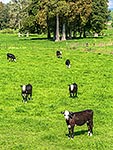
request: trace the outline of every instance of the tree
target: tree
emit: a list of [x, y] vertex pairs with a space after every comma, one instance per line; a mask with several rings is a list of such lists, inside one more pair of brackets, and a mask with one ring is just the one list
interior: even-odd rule
[[27, 17], [27, 13], [26, 9], [30, 3], [30, 1], [28, 0], [11, 0], [9, 4], [8, 3], [9, 9], [9, 15], [10, 19], [9, 24], [10, 28], [16, 29], [20, 29], [21, 27], [21, 21], [23, 17]]
[[86, 24], [88, 21], [88, 19], [92, 10], [92, 0], [86, 0], [88, 1], [80, 0], [79, 1], [73, 0], [68, 0], [69, 9], [68, 14], [68, 29], [69, 37], [72, 38], [72, 32], [73, 32], [75, 36], [76, 32], [78, 32], [80, 36], [81, 37], [84, 32], [84, 36], [85, 34], [84, 28]]
[[92, 11], [89, 18], [88, 25], [87, 23], [86, 28], [90, 27], [89, 28], [92, 33], [96, 33], [100, 34], [102, 30], [106, 28], [106, 23], [108, 20], [109, 13], [108, 8], [108, 0], [102, 0], [104, 1], [98, 0], [92, 0]]
[[52, 33], [56, 41], [59, 41], [61, 36], [61, 40], [66, 40], [66, 36], [72, 38], [72, 35], [76, 36], [78, 33], [80, 37], [86, 37], [86, 33], [89, 32], [95, 32], [99, 33], [105, 28], [105, 24], [107, 20], [108, 14], [107, 7], [107, 0], [102, 0], [104, 1], [98, 0], [86, 0], [88, 1], [82, 0], [32, 0], [31, 4], [27, 7], [28, 15], [27, 17], [23, 18], [22, 25], [22, 29], [25, 30], [27, 29], [31, 32], [43, 33], [47, 33], [47, 37], [50, 38]]
[[2, 3], [1, 1], [0, 4], [0, 30], [4, 29], [9, 27], [9, 20], [8, 7], [7, 5]]

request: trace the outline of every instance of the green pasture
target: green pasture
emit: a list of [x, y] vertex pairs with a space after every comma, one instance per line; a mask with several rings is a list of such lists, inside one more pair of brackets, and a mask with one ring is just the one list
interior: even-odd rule
[[[51, 40], [47, 40], [44, 36], [31, 35], [29, 38], [23, 37], [20, 38], [16, 35], [0, 34], [0, 150], [113, 150], [113, 40], [112, 31], [110, 28], [108, 33], [106, 30], [104, 37], [69, 40], [62, 42], [55, 42]], [[86, 109], [94, 109], [94, 121], [93, 136], [89, 137], [87, 134], [87, 126], [75, 127], [75, 135], [74, 140], [68, 140], [68, 132], [64, 117], [60, 112], [65, 110], [74, 111], [80, 111]], [[33, 99], [27, 103], [22, 103], [21, 90], [20, 85], [30, 83], [33, 85]], [[69, 98], [68, 85], [74, 82], [78, 84], [78, 98]], [[16, 55], [17, 62], [9, 62], [6, 58], [7, 51]], [[57, 59], [55, 53], [58, 49], [62, 51], [63, 55], [62, 59]], [[67, 69], [65, 65], [65, 59], [71, 59], [71, 68]], [[85, 46], [87, 42], [89, 46]]]

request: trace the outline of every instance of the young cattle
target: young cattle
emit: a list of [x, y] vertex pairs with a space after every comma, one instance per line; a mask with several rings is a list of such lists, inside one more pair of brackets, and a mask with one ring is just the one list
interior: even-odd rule
[[78, 87], [76, 83], [72, 83], [74, 84], [69, 85], [69, 89], [70, 97], [77, 97], [77, 95]]
[[7, 59], [10, 61], [15, 61], [16, 63], [16, 58], [14, 54], [8, 53], [7, 54]]
[[93, 130], [93, 110], [86, 110], [79, 112], [70, 112], [66, 110], [65, 112], [60, 112], [65, 115], [63, 116], [65, 117], [68, 128], [69, 134], [69, 138], [74, 138], [74, 126], [81, 126], [85, 124], [86, 122], [88, 129], [88, 135], [91, 136], [92, 136]]
[[57, 58], [62, 58], [62, 52], [60, 51], [56, 51], [56, 54]]
[[22, 88], [21, 93], [23, 99], [23, 102], [28, 102], [26, 101], [32, 99], [32, 85], [30, 84], [26, 84], [28, 85], [21, 85], [21, 90]]
[[65, 62], [65, 63], [68, 69], [69, 68], [71, 67], [70, 62], [70, 60], [68, 58]]

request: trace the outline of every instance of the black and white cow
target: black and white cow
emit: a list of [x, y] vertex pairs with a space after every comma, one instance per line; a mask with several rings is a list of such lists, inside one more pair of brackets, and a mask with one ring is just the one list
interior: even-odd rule
[[75, 83], [69, 85], [69, 89], [70, 97], [77, 97], [78, 87], [79, 86]]
[[16, 58], [14, 54], [8, 53], [7, 54], [7, 59], [10, 61], [15, 61], [16, 63]]
[[86, 122], [88, 129], [88, 135], [91, 136], [92, 136], [93, 132], [93, 110], [86, 110], [78, 112], [70, 112], [66, 110], [66, 111], [60, 113], [64, 114], [64, 118], [65, 117], [68, 128], [69, 134], [69, 138], [74, 138], [74, 127], [77, 126], [81, 126], [85, 124]]
[[27, 102], [28, 100], [32, 99], [32, 85], [30, 84], [26, 84], [28, 85], [21, 85], [21, 93], [23, 100], [23, 102]]
[[71, 66], [70, 61], [68, 58], [65, 62], [65, 64], [67, 67], [68, 68], [72, 67]]
[[62, 58], [62, 52], [58, 50], [57, 49], [56, 54], [57, 58]]

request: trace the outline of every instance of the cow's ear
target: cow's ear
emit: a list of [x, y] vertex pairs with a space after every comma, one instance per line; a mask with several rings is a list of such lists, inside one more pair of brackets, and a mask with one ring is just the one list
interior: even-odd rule
[[73, 114], [73, 112], [70, 112], [69, 115], [69, 116], [72, 120]]
[[61, 112], [61, 114], [64, 114], [64, 112]]
[[69, 115], [69, 116], [72, 120], [72, 115], [70, 114]]

